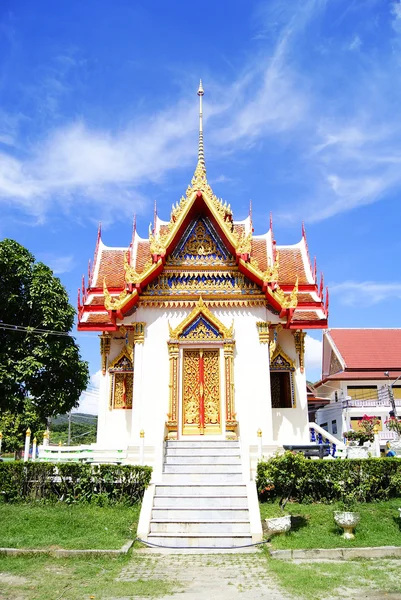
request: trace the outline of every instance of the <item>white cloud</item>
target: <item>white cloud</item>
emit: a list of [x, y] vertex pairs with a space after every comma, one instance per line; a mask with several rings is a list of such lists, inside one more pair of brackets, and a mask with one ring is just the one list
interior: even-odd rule
[[66, 273], [71, 271], [75, 265], [75, 260], [72, 255], [62, 256], [56, 256], [52, 254], [46, 253], [42, 253], [38, 255], [38, 259], [51, 268], [55, 275]]
[[90, 414], [97, 415], [99, 407], [99, 401], [100, 385], [102, 377], [101, 369], [91, 375], [90, 382], [88, 389], [81, 394], [80, 402], [78, 407], [71, 412], [77, 412]]
[[307, 334], [305, 338], [305, 360], [306, 374], [309, 370], [316, 369], [321, 369], [322, 359], [322, 342], [314, 338]]
[[371, 306], [379, 303], [383, 301], [387, 301], [391, 298], [401, 299], [401, 282], [384, 283], [369, 281], [362, 282], [348, 281], [344, 282], [330, 285], [330, 294], [339, 296], [339, 302], [345, 305], [352, 306]]

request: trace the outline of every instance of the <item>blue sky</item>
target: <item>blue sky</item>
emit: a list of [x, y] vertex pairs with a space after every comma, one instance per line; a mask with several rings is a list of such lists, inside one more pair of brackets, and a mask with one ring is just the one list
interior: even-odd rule
[[[241, 0], [186, 2], [107, 0], [1, 0], [0, 11], [0, 237], [12, 237], [53, 268], [67, 288], [74, 304], [81, 277], [93, 255], [98, 221], [103, 222], [103, 241], [108, 245], [129, 245], [134, 212], [137, 216], [139, 234], [146, 237], [155, 199], [161, 219], [168, 217], [171, 204], [180, 198], [191, 178], [197, 155], [198, 100], [196, 93], [200, 76], [204, 84], [204, 131], [208, 178], [216, 194], [231, 204], [236, 219], [246, 218], [252, 198], [255, 234], [267, 231], [271, 211], [277, 243], [297, 243], [301, 236], [301, 221], [305, 221], [309, 248], [330, 289], [330, 327], [400, 327], [401, 284], [400, 265], [401, 118], [401, 4], [395, 0], [274, 0], [260, 3]], [[98, 340], [95, 333], [76, 336], [94, 374], [99, 368]], [[316, 362], [320, 343], [310, 342], [308, 379], [320, 377]]]

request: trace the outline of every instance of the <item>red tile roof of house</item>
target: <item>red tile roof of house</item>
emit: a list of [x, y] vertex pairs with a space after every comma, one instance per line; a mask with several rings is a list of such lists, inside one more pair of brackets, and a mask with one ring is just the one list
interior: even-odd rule
[[380, 372], [383, 376], [383, 370], [394, 369], [401, 369], [401, 329], [330, 329], [329, 334], [345, 363], [346, 369], [355, 369], [359, 370], [370, 369]]

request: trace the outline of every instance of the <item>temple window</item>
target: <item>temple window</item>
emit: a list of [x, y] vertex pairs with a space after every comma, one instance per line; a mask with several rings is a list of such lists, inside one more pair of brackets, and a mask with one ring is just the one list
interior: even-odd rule
[[111, 380], [110, 385], [110, 409], [132, 409], [133, 391], [133, 363], [127, 351], [123, 351], [110, 365], [109, 372]]
[[278, 346], [275, 351], [272, 357], [270, 366], [271, 398], [272, 408], [280, 409], [281, 408], [294, 408], [296, 404], [295, 399], [294, 383], [293, 374], [295, 370], [294, 363]]

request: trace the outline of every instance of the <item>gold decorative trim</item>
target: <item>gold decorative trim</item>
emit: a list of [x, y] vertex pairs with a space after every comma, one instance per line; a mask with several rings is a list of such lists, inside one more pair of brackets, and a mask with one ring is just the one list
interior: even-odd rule
[[110, 294], [107, 288], [106, 283], [106, 278], [104, 278], [103, 287], [104, 301], [104, 305], [107, 310], [119, 310], [123, 305], [127, 297], [128, 293], [125, 288], [119, 295], [115, 297]]
[[271, 361], [275, 351], [278, 346], [278, 335], [280, 331], [281, 331], [283, 327], [281, 323], [273, 325], [270, 326], [269, 352], [270, 354], [270, 359]]
[[99, 336], [100, 340], [101, 365], [102, 371], [102, 375], [106, 375], [107, 363], [107, 359], [110, 352], [111, 344], [111, 337], [108, 332], [104, 332]]
[[235, 341], [224, 342], [225, 375], [226, 423], [226, 440], [237, 440], [237, 435], [238, 421], [236, 420], [234, 390], [234, 367], [233, 363], [234, 355], [234, 349]]
[[178, 369], [179, 349], [177, 343], [168, 342], [168, 347], [170, 367], [169, 388], [169, 411], [167, 415], [166, 427], [167, 431], [167, 439], [174, 440], [178, 438], [178, 404], [179, 400], [178, 395], [179, 392], [178, 387], [178, 377], [179, 379]]
[[268, 269], [262, 274], [263, 280], [264, 282], [268, 283], [272, 282], [276, 282], [278, 281], [279, 273], [279, 251], [277, 251], [276, 254], [276, 259], [273, 265], [268, 267]]
[[300, 370], [302, 374], [304, 371], [304, 360], [305, 344], [305, 340], [306, 332], [299, 330], [297, 330], [293, 332], [295, 344], [295, 349], [299, 356]]
[[142, 274], [140, 274], [135, 270], [133, 266], [128, 263], [129, 250], [127, 250], [124, 254], [124, 261], [125, 281], [128, 283], [136, 284], [140, 283], [140, 282], [142, 278]]
[[145, 332], [146, 322], [132, 322], [131, 324], [133, 332], [133, 340], [134, 344], [143, 344], [144, 342]]
[[270, 341], [270, 334], [269, 327], [270, 323], [269, 321], [265, 322], [261, 321], [256, 323], [256, 324], [258, 331], [259, 336], [259, 340], [261, 344], [268, 344]]
[[[195, 306], [197, 304], [198, 298], [182, 300], [171, 300], [171, 297], [164, 296], [153, 299], [140, 299], [140, 304], [144, 307], [153, 306], [167, 308], [186, 308]], [[266, 300], [264, 297], [259, 299], [245, 300], [236, 300], [208, 299], [207, 302], [209, 306], [224, 307], [259, 307], [261, 306], [266, 307]]]
[[234, 323], [228, 328], [223, 325], [220, 320], [216, 318], [206, 305], [201, 297], [189, 315], [182, 321], [178, 327], [174, 329], [169, 325], [169, 332], [171, 340], [178, 340], [181, 335], [186, 328], [198, 315], [202, 314], [222, 335], [224, 339], [232, 339], [233, 335], [233, 329]]
[[289, 363], [290, 367], [293, 371], [295, 371], [296, 365], [295, 366], [295, 361], [288, 356], [284, 351], [278, 343], [273, 354], [270, 361], [270, 366], [271, 370], [274, 370], [274, 364], [273, 364], [277, 357], [280, 356], [288, 363]]
[[132, 366], [133, 364], [133, 347], [128, 344], [128, 345], [124, 346], [120, 353], [119, 354], [109, 365], [109, 371], [113, 369], [118, 362], [124, 357], [126, 357], [130, 362]]

